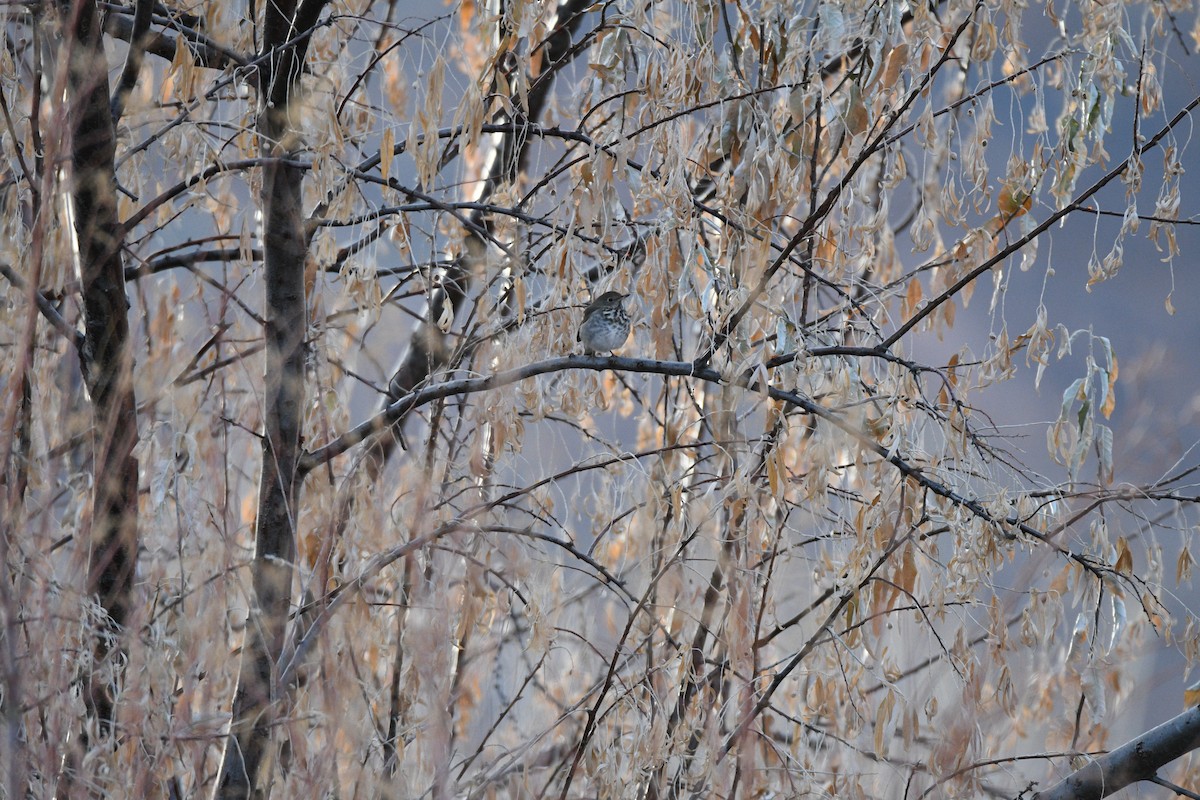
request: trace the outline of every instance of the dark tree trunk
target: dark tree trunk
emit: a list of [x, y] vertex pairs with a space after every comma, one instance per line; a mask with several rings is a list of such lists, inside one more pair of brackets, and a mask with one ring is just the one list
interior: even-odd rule
[[108, 75], [99, 16], [94, 0], [78, 0], [65, 6], [72, 41], [68, 41], [69, 76], [67, 90], [71, 124], [72, 197], [85, 325], [81, 362], [94, 413], [93, 515], [87, 544], [90, 554], [86, 590], [100, 599], [112, 631], [101, 631], [95, 646], [96, 660], [87, 684], [87, 707], [105, 730], [113, 723], [115, 694], [112, 683], [104, 678], [106, 661], [121, 647], [110, 644], [128, 622], [138, 542], [137, 525], [138, 464], [132, 453], [137, 440], [137, 423], [132, 381], [132, 359], [121, 247], [124, 233], [117, 216], [114, 127], [110, 113]]
[[285, 162], [294, 136], [290, 104], [298, 89], [311, 28], [325, 0], [268, 3], [265, 7], [263, 52], [271, 54], [260, 75], [260, 111], [258, 125], [263, 156], [271, 159], [264, 168], [262, 190], [266, 319], [265, 424], [255, 536], [256, 550], [252, 569], [254, 590], [233, 711], [233, 739], [227, 747], [218, 788], [220, 798], [268, 797], [272, 780], [271, 733], [287, 689], [277, 685], [278, 661], [287, 637], [295, 561], [295, 512], [298, 495], [297, 473], [305, 389], [305, 356], [306, 306], [304, 275], [307, 247], [302, 215], [302, 170]]

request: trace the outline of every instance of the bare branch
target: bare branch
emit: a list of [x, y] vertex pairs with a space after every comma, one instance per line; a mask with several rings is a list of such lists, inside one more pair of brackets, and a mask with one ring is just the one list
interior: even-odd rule
[[1033, 795], [1031, 800], [1095, 800], [1112, 795], [1124, 788], [1140, 781], [1149, 781], [1156, 777], [1158, 770], [1175, 760], [1200, 747], [1200, 707], [1193, 707], [1104, 755], [1090, 758], [1088, 763], [1047, 790]]

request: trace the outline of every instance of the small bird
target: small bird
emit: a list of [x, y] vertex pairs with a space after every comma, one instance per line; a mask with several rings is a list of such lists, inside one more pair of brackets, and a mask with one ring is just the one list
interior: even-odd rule
[[631, 318], [622, 305], [627, 295], [609, 290], [593, 301], [586, 309], [577, 334], [577, 341], [582, 342], [585, 354], [590, 355], [611, 351], [623, 345], [629, 335], [631, 328]]

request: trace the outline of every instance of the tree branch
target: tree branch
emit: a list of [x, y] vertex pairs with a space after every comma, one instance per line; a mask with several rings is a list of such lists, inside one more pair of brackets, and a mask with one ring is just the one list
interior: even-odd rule
[[1200, 706], [1195, 706], [1080, 768], [1046, 791], [1034, 794], [1032, 800], [1100, 800], [1133, 783], [1154, 778], [1159, 768], [1200, 747]]

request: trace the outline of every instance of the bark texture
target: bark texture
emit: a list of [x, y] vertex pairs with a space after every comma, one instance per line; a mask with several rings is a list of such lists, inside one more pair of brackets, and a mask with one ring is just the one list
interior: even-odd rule
[[302, 169], [285, 160], [296, 143], [299, 85], [311, 30], [325, 1], [267, 3], [264, 10], [263, 51], [268, 57], [259, 80], [260, 106], [258, 125], [263, 156], [271, 160], [264, 168], [262, 191], [266, 320], [266, 357], [264, 381], [265, 422], [255, 535], [256, 549], [252, 570], [254, 590], [233, 711], [232, 738], [227, 747], [218, 788], [219, 798], [269, 797], [274, 771], [270, 737], [287, 691], [276, 683], [278, 659], [287, 637], [295, 562], [295, 508], [305, 387], [305, 333], [307, 326], [304, 275], [307, 248], [302, 215]]
[[129, 618], [137, 551], [137, 506], [138, 464], [132, 453], [137, 440], [136, 406], [131, 378], [133, 365], [122, 254], [123, 229], [118, 219], [115, 170], [115, 132], [110, 111], [108, 73], [97, 6], [94, 0], [77, 0], [64, 8], [72, 39], [67, 50], [69, 69], [67, 92], [71, 124], [72, 196], [85, 327], [81, 364], [93, 408], [94, 510], [87, 542], [90, 553], [86, 590], [100, 601], [107, 617], [95, 643], [95, 663], [88, 678], [87, 699], [90, 714], [100, 721], [102, 730], [112, 726], [118, 663], [106, 664], [120, 649], [120, 634]]
[[1098, 800], [1111, 795], [1131, 784], [1155, 778], [1159, 769], [1188, 753], [1200, 747], [1200, 707], [1193, 707], [1106, 754], [1093, 760], [1044, 792], [1034, 794], [1032, 800]]

